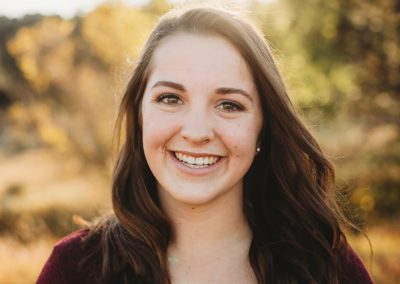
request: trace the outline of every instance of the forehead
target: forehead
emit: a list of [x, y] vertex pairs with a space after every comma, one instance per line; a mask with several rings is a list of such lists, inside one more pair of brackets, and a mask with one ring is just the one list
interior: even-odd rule
[[191, 34], [182, 32], [169, 36], [162, 40], [160, 44], [156, 49], [152, 59], [150, 79], [189, 80], [207, 80], [206, 83], [214, 83], [234, 85], [239, 85], [250, 89], [254, 88], [253, 79], [247, 64], [239, 52], [230, 42], [219, 36], [196, 34]]

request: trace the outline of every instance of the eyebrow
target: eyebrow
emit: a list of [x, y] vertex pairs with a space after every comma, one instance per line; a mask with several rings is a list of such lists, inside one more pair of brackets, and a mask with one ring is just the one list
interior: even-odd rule
[[217, 94], [225, 95], [226, 94], [236, 94], [234, 93], [240, 94], [244, 96], [250, 100], [252, 103], [253, 101], [253, 100], [251, 96], [245, 91], [241, 89], [235, 88], [219, 88], [216, 90]]
[[183, 85], [181, 84], [169, 81], [157, 81], [152, 87], [152, 89], [161, 86], [169, 87], [183, 92], [185, 92], [186, 91]]
[[[241, 89], [228, 87], [222, 87], [216, 89], [216, 93], [221, 95], [230, 94], [240, 94], [244, 96], [250, 100], [252, 102], [254, 101], [253, 100], [251, 96], [245, 91]], [[175, 82], [169, 81], [157, 81], [152, 87], [152, 89], [158, 87], [163, 86], [168, 87], [184, 92], [186, 91], [185, 87], [181, 84]]]

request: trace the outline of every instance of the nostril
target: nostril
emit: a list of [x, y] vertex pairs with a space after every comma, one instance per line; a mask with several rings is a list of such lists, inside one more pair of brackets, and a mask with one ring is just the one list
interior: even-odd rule
[[206, 125], [202, 124], [204, 125], [187, 125], [182, 128], [181, 133], [182, 137], [188, 141], [192, 142], [201, 143], [205, 143], [209, 142], [213, 139], [214, 135], [214, 130], [210, 127]]

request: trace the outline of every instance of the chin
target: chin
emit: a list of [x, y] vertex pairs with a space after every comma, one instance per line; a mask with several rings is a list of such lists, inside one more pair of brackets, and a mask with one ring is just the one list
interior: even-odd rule
[[[176, 188], [173, 190], [169, 190], [159, 185], [159, 195], [162, 200], [171, 204], [178, 204], [197, 207], [202, 206], [206, 206], [218, 203], [218, 200], [223, 199], [233, 194], [236, 195], [235, 189], [233, 188], [226, 190], [221, 189], [219, 190], [214, 187], [215, 190], [210, 191], [211, 185], [206, 186], [196, 187], [192, 184], [181, 187], [181, 190]], [[191, 190], [187, 190], [188, 187]]]

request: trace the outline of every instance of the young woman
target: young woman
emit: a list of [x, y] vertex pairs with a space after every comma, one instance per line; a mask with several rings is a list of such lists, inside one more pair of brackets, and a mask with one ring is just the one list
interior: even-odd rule
[[125, 125], [124, 139], [115, 168], [112, 193], [113, 213], [91, 228], [74, 233], [58, 243], [39, 277], [38, 283], [302, 283], [373, 283], [368, 273], [358, 257], [348, 244], [340, 225], [343, 220], [335, 200], [334, 169], [297, 115], [290, 101], [270, 50], [261, 33], [247, 21], [234, 13], [212, 8], [192, 8], [185, 10], [173, 11], [163, 16], [148, 39], [121, 103], [118, 126]]

